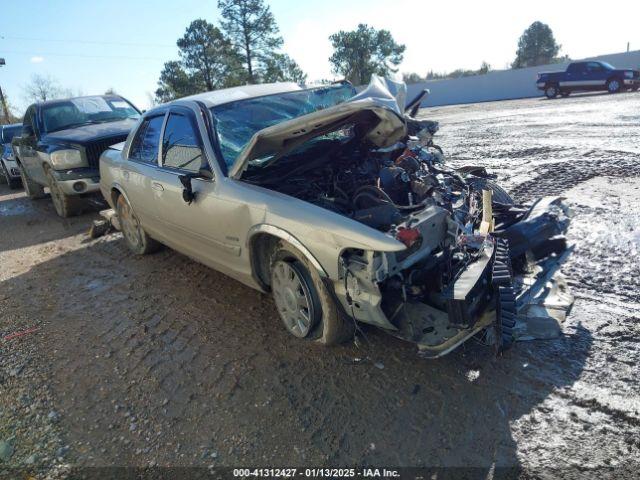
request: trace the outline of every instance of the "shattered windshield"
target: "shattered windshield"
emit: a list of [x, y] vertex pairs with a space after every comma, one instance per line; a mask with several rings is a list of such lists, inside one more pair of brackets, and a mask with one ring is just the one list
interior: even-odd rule
[[45, 132], [52, 132], [90, 124], [103, 123], [127, 119], [137, 119], [140, 115], [137, 109], [127, 101], [120, 97], [110, 96], [91, 96], [87, 97], [79, 97], [52, 103], [44, 106], [42, 116]]
[[216, 122], [216, 128], [223, 157], [227, 167], [231, 167], [240, 153], [256, 132], [270, 126], [343, 103], [355, 95], [355, 90], [351, 85], [345, 84], [290, 92], [237, 101], [211, 108]]

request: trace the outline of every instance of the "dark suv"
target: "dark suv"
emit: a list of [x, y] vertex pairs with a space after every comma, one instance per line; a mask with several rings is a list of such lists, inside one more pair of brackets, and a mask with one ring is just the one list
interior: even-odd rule
[[126, 99], [116, 95], [80, 97], [36, 103], [30, 106], [25, 114], [21, 134], [13, 138], [12, 144], [26, 193], [32, 198], [44, 197], [44, 187], [48, 187], [57, 213], [62, 217], [67, 217], [80, 213], [85, 203], [82, 198], [99, 190], [99, 159], [102, 152], [110, 146], [124, 141], [140, 117], [140, 111]]

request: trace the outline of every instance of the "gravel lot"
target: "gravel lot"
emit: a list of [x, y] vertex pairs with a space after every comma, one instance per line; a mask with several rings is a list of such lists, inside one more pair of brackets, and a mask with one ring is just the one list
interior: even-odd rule
[[640, 255], [640, 94], [587, 95], [555, 100], [533, 99], [423, 110], [425, 117], [442, 121], [438, 139], [453, 163], [486, 165], [517, 198], [527, 201], [545, 193], [566, 195], [576, 215], [568, 236], [576, 248], [564, 269], [577, 300], [558, 340], [520, 343], [497, 360], [488, 349], [471, 342], [441, 360], [419, 360], [412, 346], [370, 329], [359, 342], [328, 349], [291, 338], [281, 326], [271, 299], [168, 249], [140, 259], [129, 254], [118, 232], [93, 241], [85, 235], [95, 212], [66, 221], [57, 218], [49, 199], [33, 201], [0, 185], [0, 337], [35, 327], [36, 331], [0, 342], [0, 474], [13, 478], [17, 471], [2, 468], [25, 466], [41, 477], [64, 477], [71, 467], [138, 466], [232, 466], [351, 465], [475, 467], [481, 479], [499, 473], [525, 477], [592, 477], [594, 467], [602, 477], [633, 477], [640, 466]]

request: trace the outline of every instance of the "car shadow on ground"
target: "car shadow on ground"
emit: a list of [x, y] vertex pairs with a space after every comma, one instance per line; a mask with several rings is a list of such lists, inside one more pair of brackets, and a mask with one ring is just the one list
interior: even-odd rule
[[7, 185], [0, 185], [0, 232], [3, 238], [0, 244], [0, 252], [19, 249], [64, 238], [81, 232], [89, 228], [99, 209], [97, 204], [89, 203], [81, 215], [67, 219], [59, 218], [48, 195], [41, 199], [31, 199], [26, 196], [23, 191], [10, 190]]
[[145, 465], [152, 460], [160, 465], [315, 465], [354, 465], [447, 467], [442, 473], [456, 475], [470, 466], [472, 478], [517, 476], [520, 466], [518, 447], [513, 435], [522, 416], [545, 416], [553, 407], [548, 401], [550, 394], [569, 388], [580, 376], [592, 346], [591, 332], [578, 324], [566, 325], [564, 337], [552, 341], [520, 343], [497, 359], [489, 348], [471, 342], [446, 357], [430, 362], [417, 357], [415, 347], [369, 328], [357, 343], [328, 348], [289, 336], [282, 327], [270, 297], [254, 291], [169, 249], [141, 258], [129, 253], [117, 232], [78, 247], [0, 283], [0, 291], [8, 294], [8, 307], [33, 311], [31, 318], [41, 326], [38, 336], [42, 367], [49, 372], [53, 391], [76, 465]]

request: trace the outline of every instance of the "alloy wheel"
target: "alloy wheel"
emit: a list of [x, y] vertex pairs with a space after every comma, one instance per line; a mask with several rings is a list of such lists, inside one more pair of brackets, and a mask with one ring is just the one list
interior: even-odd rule
[[310, 290], [299, 268], [293, 263], [280, 260], [274, 264], [272, 274], [272, 288], [277, 309], [288, 331], [296, 337], [303, 338], [309, 334], [312, 326], [315, 313]]
[[118, 218], [122, 232], [129, 244], [137, 249], [142, 243], [141, 228], [138, 220], [125, 199], [118, 202]]

